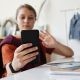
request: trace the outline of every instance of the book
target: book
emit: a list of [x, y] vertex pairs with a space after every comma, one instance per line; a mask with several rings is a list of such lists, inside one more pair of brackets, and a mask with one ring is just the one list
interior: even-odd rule
[[64, 62], [54, 63], [50, 63], [46, 64], [51, 66], [51, 68], [61, 69], [64, 70], [62, 69], [67, 70], [73, 70], [71, 71], [75, 70], [80, 69], [80, 62], [70, 61], [72, 62]]

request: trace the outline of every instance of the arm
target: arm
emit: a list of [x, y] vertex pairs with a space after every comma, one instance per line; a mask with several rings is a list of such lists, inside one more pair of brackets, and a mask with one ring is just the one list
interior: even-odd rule
[[2, 46], [2, 54], [3, 64], [6, 69], [7, 73], [8, 72], [7, 76], [9, 74], [14, 74], [12, 73], [11, 72], [11, 71], [9, 67], [10, 61], [11, 63], [14, 55], [14, 52], [16, 48], [14, 45], [6, 44]]
[[54, 49], [55, 47], [54, 52], [61, 55], [62, 55], [66, 57], [72, 57], [73, 55], [73, 51], [72, 51], [70, 47], [69, 49], [69, 47], [64, 45], [57, 41], [56, 41], [55, 45]]
[[42, 41], [43, 46], [45, 46], [47, 48], [54, 48], [54, 50], [52, 50], [58, 54], [62, 55], [66, 57], [69, 57], [73, 56], [73, 51], [72, 51], [70, 47], [69, 49], [69, 47], [64, 45], [57, 41], [56, 40], [56, 39], [47, 32], [45, 31], [44, 33], [43, 30], [40, 34], [40, 38]]
[[[20, 46], [14, 50], [13, 49], [11, 50], [11, 47], [9, 47], [10, 44], [5, 44], [4, 46], [2, 46], [2, 56], [3, 56], [3, 61], [4, 61], [4, 63], [6, 66], [5, 67], [6, 67], [6, 71], [7, 71], [7, 76], [13, 74], [13, 72], [11, 70], [9, 65], [11, 63], [12, 67], [13, 67], [14, 71], [20, 71], [21, 68], [23, 68], [27, 64], [36, 58], [36, 56], [39, 53], [36, 51], [36, 52], [33, 52], [34, 51], [37, 50], [37, 47], [28, 48], [29, 47], [32, 46], [32, 44], [24, 44]], [[10, 54], [14, 54], [14, 56], [12, 57], [12, 59], [10, 57], [7, 57], [7, 56], [9, 56], [9, 52]], [[32, 52], [32, 54], [28, 54], [29, 53]], [[4, 56], [7, 55], [6, 58]], [[5, 49], [6, 46], [8, 47]], [[25, 48], [28, 48], [28, 49], [25, 49]], [[6, 58], [7, 58], [7, 61], [6, 61]], [[11, 45], [12, 46], [12, 45]], [[27, 54], [27, 55], [26, 55]]]

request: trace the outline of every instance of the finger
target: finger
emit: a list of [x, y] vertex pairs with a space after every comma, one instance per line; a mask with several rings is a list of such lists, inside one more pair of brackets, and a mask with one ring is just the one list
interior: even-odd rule
[[45, 31], [43, 31], [41, 32], [48, 36], [50, 36], [48, 37], [52, 36], [47, 30]]
[[38, 49], [38, 47], [32, 47], [27, 49], [26, 49], [22, 51], [18, 54], [18, 57], [21, 57], [25, 55], [34, 51], [37, 51]]
[[43, 41], [44, 37], [45, 39], [46, 34], [45, 34], [41, 32], [40, 31], [39, 38], [39, 39]]
[[42, 30], [39, 35], [40, 35], [40, 37], [44, 38], [46, 35]]
[[36, 52], [28, 54], [23, 57], [22, 58], [21, 60], [23, 61], [29, 59], [33, 57], [36, 57], [38, 54], [38, 52]]
[[19, 53], [20, 52], [26, 48], [33, 46], [32, 45], [32, 43], [26, 43], [28, 44], [23, 44], [16, 49], [15, 52]]
[[28, 59], [23, 62], [23, 65], [25, 65], [34, 60], [35, 59], [37, 58], [35, 57], [31, 57], [33, 58]]
[[41, 31], [39, 37], [41, 40], [46, 37], [51, 37], [51, 34], [47, 31], [43, 32], [45, 31]]
[[39, 40], [45, 41], [43, 42], [50, 40], [48, 39], [52, 37], [49, 35], [45, 35], [45, 37], [40, 37], [42, 36], [38, 37], [41, 39]]
[[43, 40], [43, 37], [39, 35], [39, 39], [42, 40]]

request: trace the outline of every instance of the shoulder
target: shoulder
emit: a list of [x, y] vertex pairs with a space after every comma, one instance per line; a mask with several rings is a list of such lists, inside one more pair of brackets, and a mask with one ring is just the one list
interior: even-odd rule
[[5, 44], [11, 44], [17, 46], [19, 46], [21, 44], [21, 40], [16, 38], [15, 36], [11, 35], [8, 36], [4, 39], [1, 41], [0, 46], [0, 47], [4, 45]]
[[10, 35], [6, 37], [1, 41], [0, 46], [4, 44], [8, 44], [11, 43], [14, 37], [11, 35]]

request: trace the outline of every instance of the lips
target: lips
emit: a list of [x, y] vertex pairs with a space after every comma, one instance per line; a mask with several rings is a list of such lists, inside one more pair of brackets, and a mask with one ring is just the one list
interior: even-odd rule
[[23, 27], [30, 27], [27, 25], [23, 25]]
[[32, 27], [24, 25], [22, 28], [23, 30], [27, 30], [32, 29]]

